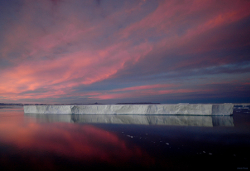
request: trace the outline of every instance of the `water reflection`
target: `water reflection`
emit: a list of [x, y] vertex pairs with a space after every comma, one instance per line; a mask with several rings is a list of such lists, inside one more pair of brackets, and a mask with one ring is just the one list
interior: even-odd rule
[[[117, 170], [122, 168], [127, 170], [133, 168], [159, 170], [164, 168], [166, 170], [200, 170], [200, 165], [206, 166], [208, 169], [227, 170], [239, 167], [249, 167], [249, 152], [245, 149], [249, 149], [249, 128], [250, 118], [248, 114], [242, 113], [236, 113], [232, 116], [186, 116], [160, 115], [156, 116], [148, 115], [53, 115], [30, 114], [25, 116], [22, 108], [18, 109], [0, 109], [0, 166], [1, 170], [67, 170], [100, 169], [113, 168]], [[163, 125], [161, 126], [148, 126], [150, 125]]]
[[222, 126], [234, 126], [233, 117], [231, 116], [202, 116], [168, 115], [75, 115], [67, 115], [45, 114], [47, 115], [41, 114], [25, 114], [25, 116], [35, 119], [38, 121], [49, 122], [56, 122], [91, 123], [96, 123], [119, 124], [127, 124], [150, 125], [161, 125], [184, 126], [201, 126], [205, 127]]
[[[145, 166], [151, 165], [155, 162], [148, 154], [136, 145], [130, 144], [121, 139], [115, 134], [91, 125], [83, 124], [85, 125], [66, 123], [45, 123], [31, 122], [24, 118], [22, 119], [14, 117], [12, 119], [4, 117], [12, 113], [4, 112], [6, 113], [1, 113], [0, 128], [0, 164], [1, 168], [19, 170], [22, 166], [36, 170], [37, 169], [43, 170], [49, 168], [53, 170], [64, 169], [73, 169], [77, 166], [86, 167], [104, 166], [120, 167], [128, 165], [126, 164]], [[58, 117], [59, 121], [67, 121], [67, 116], [62, 117]], [[47, 118], [49, 121], [53, 120], [54, 115]], [[17, 161], [16, 165], [11, 164]]]

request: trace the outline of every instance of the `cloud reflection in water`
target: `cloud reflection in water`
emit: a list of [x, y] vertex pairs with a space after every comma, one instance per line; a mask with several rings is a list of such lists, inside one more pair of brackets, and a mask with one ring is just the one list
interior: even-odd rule
[[[51, 168], [58, 169], [59, 166], [70, 165], [73, 163], [81, 163], [81, 166], [96, 166], [100, 165], [117, 167], [131, 165], [144, 166], [148, 166], [154, 163], [154, 160], [148, 154], [138, 147], [132, 144], [128, 144], [113, 133], [97, 128], [91, 125], [83, 125], [67, 123], [55, 123], [51, 124], [47, 123], [25, 122], [21, 120], [15, 120], [10, 122], [10, 120], [2, 120], [0, 123], [0, 148], [6, 150], [0, 157], [0, 166], [6, 165], [9, 168], [15, 160], [21, 163], [26, 163], [26, 165], [42, 168]], [[57, 163], [60, 161], [64, 161], [64, 163]]]

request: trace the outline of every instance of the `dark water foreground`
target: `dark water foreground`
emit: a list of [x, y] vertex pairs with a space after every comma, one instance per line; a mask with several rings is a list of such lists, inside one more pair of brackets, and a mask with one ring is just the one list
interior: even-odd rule
[[169, 116], [160, 116], [156, 117], [146, 116], [139, 117], [135, 116], [120, 116], [120, 118], [108, 116], [102, 117], [94, 116], [72, 115], [57, 116], [59, 115], [24, 115], [22, 107], [0, 108], [0, 170], [73, 170], [96, 169], [123, 169], [127, 170], [132, 168], [155, 170], [159, 169], [178, 170], [204, 170], [208, 169], [227, 170], [248, 170], [250, 161], [250, 111], [242, 110], [235, 111], [233, 116], [210, 117], [194, 116], [181, 116], [177, 117]]

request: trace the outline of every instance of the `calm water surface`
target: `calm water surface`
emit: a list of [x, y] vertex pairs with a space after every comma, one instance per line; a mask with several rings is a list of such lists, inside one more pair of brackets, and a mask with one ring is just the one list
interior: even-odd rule
[[186, 170], [190, 169], [197, 170], [211, 169], [224, 170], [248, 170], [250, 161], [249, 157], [250, 145], [250, 112], [241, 110], [235, 111], [233, 116], [209, 117], [195, 116], [125, 116], [115, 116], [109, 115], [103, 116], [63, 115], [65, 116], [51, 115], [30, 115], [24, 114], [22, 107], [0, 107], [0, 166], [1, 170], [62, 170], [105, 169], [123, 169], [140, 168], [152, 170], [158, 169], [181, 170]]

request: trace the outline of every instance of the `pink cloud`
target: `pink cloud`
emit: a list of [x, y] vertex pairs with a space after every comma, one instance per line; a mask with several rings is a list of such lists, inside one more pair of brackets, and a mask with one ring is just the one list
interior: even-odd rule
[[105, 100], [106, 99], [122, 99], [131, 98], [131, 99], [135, 98], [152, 96], [172, 94], [178, 94], [193, 93], [210, 92], [214, 90], [212, 89], [188, 89], [180, 88], [180, 85], [166, 84], [157, 84], [155, 85], [148, 85], [131, 87], [120, 89], [116, 89], [108, 91], [97, 93], [99, 94], [92, 94], [94, 95], [89, 97], [89, 98]]
[[112, 90], [113, 92], [122, 91], [132, 91], [139, 90], [152, 89], [165, 88], [169, 88], [177, 86], [178, 85], [170, 84], [155, 84], [153, 85], [147, 85], [137, 86], [124, 88], [120, 89], [116, 89]]
[[[147, 44], [143, 44], [136, 47], [130, 50], [133, 54], [131, 54], [124, 50], [127, 45], [123, 43], [120, 43], [113, 46], [110, 46], [105, 49], [100, 49], [95, 52], [91, 51], [81, 51], [80, 49], [77, 51], [69, 54], [61, 55], [60, 58], [40, 60], [39, 58], [35, 58], [36, 60], [31, 59], [30, 61], [27, 60], [21, 63], [10, 71], [1, 74], [4, 81], [2, 85], [0, 83], [0, 90], [3, 92], [8, 93], [6, 92], [19, 93], [25, 91], [39, 89], [37, 88], [49, 87], [54, 90], [61, 88], [66, 88], [75, 87], [79, 85], [86, 84], [91, 84], [108, 78], [122, 68], [125, 63], [129, 62], [132, 63], [137, 61], [143, 54], [148, 53], [149, 49]], [[57, 42], [50, 41], [50, 39], [43, 39], [42, 41], [38, 41], [40, 45], [39, 46], [43, 47], [42, 51], [49, 53], [53, 53], [52, 50], [54, 47], [58, 46]], [[36, 50], [31, 53], [35, 56], [40, 56], [39, 51]], [[57, 85], [62, 83], [64, 85]], [[56, 87], [52, 85], [57, 84]], [[47, 93], [51, 95], [51, 93]]]
[[[8, 59], [8, 54], [14, 51], [19, 51], [20, 57], [9, 60], [16, 64], [0, 74], [2, 81], [0, 84], [0, 95], [9, 99], [28, 98], [33, 97], [33, 94], [21, 95], [20, 93], [27, 91], [34, 91], [41, 88], [48, 89], [42, 94], [37, 94], [36, 98], [54, 97], [71, 93], [71, 88], [81, 85], [86, 85], [95, 83], [107, 79], [119, 70], [123, 68], [125, 63], [135, 63], [142, 56], [148, 53], [152, 48], [146, 43], [139, 44], [138, 46], [131, 47], [129, 42], [120, 42], [99, 48], [89, 45], [88, 42], [92, 41], [100, 36], [102, 36], [106, 33], [99, 28], [106, 23], [102, 22], [95, 26], [90, 24], [82, 25], [82, 21], [78, 18], [75, 18], [71, 15], [67, 16], [66, 20], [61, 23], [56, 22], [59, 26], [45, 28], [50, 32], [45, 33], [31, 25], [31, 21], [35, 20], [36, 11], [32, 10], [23, 12], [19, 23], [17, 23], [18, 27], [11, 28], [5, 37], [5, 45], [1, 50], [4, 57]], [[26, 1], [23, 9], [30, 9], [34, 4], [30, 1]], [[69, 50], [66, 53], [56, 54], [54, 50], [58, 48]], [[40, 4], [43, 10], [48, 10], [50, 5], [45, 2]], [[67, 42], [73, 43], [77, 43], [80, 47], [68, 47]], [[19, 47], [24, 48], [21, 51]], [[23, 44], [25, 41], [25, 47]]]
[[[177, 60], [171, 66], [171, 55], [158, 55], [158, 53], [170, 52], [175, 48], [178, 55], [190, 55], [207, 52], [212, 50], [239, 46], [235, 44], [229, 45], [214, 46], [218, 40], [224, 40], [228, 35], [220, 35], [212, 36], [203, 41], [199, 39], [212, 30], [238, 21], [250, 15], [248, 7], [250, 5], [248, 1], [186, 1], [179, 3], [175, 1], [159, 1], [157, 8], [146, 14], [142, 15], [143, 2], [136, 4], [131, 9], [129, 5], [113, 12], [109, 12], [105, 17], [100, 19], [101, 13], [98, 8], [94, 10], [98, 15], [90, 19], [90, 13], [84, 11], [77, 5], [80, 1], [70, 3], [55, 1], [39, 1], [39, 9], [34, 1], [26, 0], [19, 14], [18, 19], [4, 34], [0, 51], [1, 56], [11, 64], [7, 69], [2, 69], [0, 73], [1, 80], [0, 85], [0, 97], [13, 100], [33, 98], [69, 97], [73, 94], [77, 96], [73, 89], [83, 85], [89, 85], [120, 76], [119, 73], [137, 64], [141, 64], [142, 70], [149, 71], [166, 70], [157, 67], [164, 61], [168, 59], [170, 64], [169, 70], [177, 70], [188, 66], [200, 67], [212, 65], [228, 64], [232, 58], [215, 59], [209, 56], [197, 57]], [[108, 99], [112, 98], [133, 97], [127, 91], [137, 91], [137, 96], [171, 93], [178, 93], [177, 89], [172, 91], [172, 85], [158, 83], [151, 85], [135, 86], [120, 89], [116, 88], [106, 94], [102, 92], [85, 92], [77, 94], [91, 98]], [[133, 17], [136, 13], [143, 16], [128, 24], [120, 19]], [[143, 65], [143, 61], [148, 61], [149, 67]], [[192, 90], [186, 89], [180, 89], [184, 93]], [[178, 34], [181, 29], [185, 30], [182, 34]], [[117, 30], [119, 24], [124, 26]], [[52, 9], [53, 4], [57, 6]], [[40, 89], [44, 91], [39, 93]], [[87, 4], [91, 4], [90, 0]]]
[[[166, 48], [171, 48], [178, 47], [187, 46], [187, 43], [204, 34], [208, 31], [215, 28], [232, 23], [250, 15], [248, 8], [250, 3], [246, 1], [242, 2], [238, 1], [224, 1], [227, 3], [220, 3], [216, 1], [183, 1], [182, 3], [178, 3], [175, 1], [161, 1], [155, 11], [151, 13], [140, 21], [132, 24], [127, 27], [120, 32], [121, 37], [126, 38], [129, 36], [134, 36], [134, 38], [147, 37], [153, 36], [155, 35], [159, 36], [168, 34], [166, 39], [164, 35], [159, 42], [154, 42], [160, 46], [164, 46], [166, 50]], [[181, 25], [186, 23], [189, 22], [192, 27], [186, 29], [186, 33], [181, 36], [178, 35], [177, 30], [184, 26]], [[202, 45], [204, 47], [198, 47], [194, 49], [189, 49], [194, 53], [211, 50], [211, 47], [207, 47]], [[204, 17], [199, 19], [194, 18], [194, 19], [187, 18], [193, 15], [204, 15]], [[219, 37], [211, 37], [209, 41], [211, 44], [219, 40]], [[154, 28], [154, 31], [147, 31]], [[185, 50], [183, 53], [190, 52]], [[181, 50], [179, 54], [183, 54]], [[217, 9], [213, 7], [218, 6]]]

